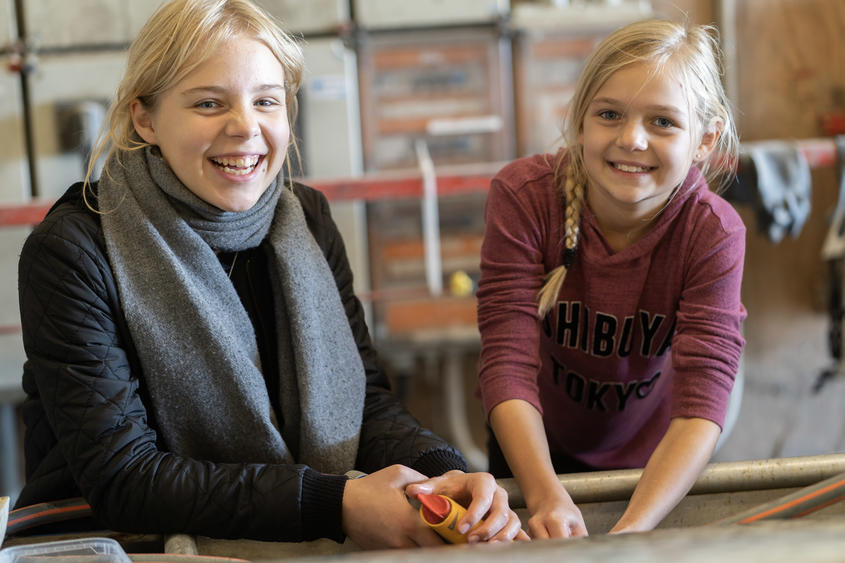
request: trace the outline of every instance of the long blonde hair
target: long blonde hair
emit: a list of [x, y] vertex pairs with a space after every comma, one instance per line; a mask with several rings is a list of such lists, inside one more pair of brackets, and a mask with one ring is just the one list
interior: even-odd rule
[[[107, 159], [124, 151], [137, 150], [148, 146], [135, 132], [130, 109], [132, 102], [137, 99], [148, 108], [156, 107], [159, 96], [208, 59], [220, 44], [234, 37], [245, 35], [262, 42], [281, 63], [284, 73], [288, 120], [292, 131], [297, 112], [296, 94], [301, 84], [303, 65], [302, 50], [292, 37], [282, 30], [271, 16], [248, 0], [176, 0], [159, 7], [143, 27], [129, 49], [127, 66], [122, 80], [106, 115], [105, 121], [88, 161], [84, 183], [85, 191], [90, 186], [98, 160], [105, 153]], [[299, 157], [295, 136], [292, 135], [289, 147]], [[289, 157], [286, 161], [290, 175]]]
[[713, 26], [686, 25], [664, 20], [645, 20], [622, 27], [603, 40], [588, 59], [576, 86], [568, 111], [564, 131], [565, 147], [555, 165], [555, 176], [564, 211], [564, 264], [549, 272], [538, 295], [538, 314], [542, 319], [555, 304], [577, 248], [580, 232], [580, 218], [584, 203], [587, 175], [579, 138], [588, 107], [598, 91], [614, 72], [637, 63], [648, 63], [656, 74], [664, 68], [673, 72], [685, 86], [692, 120], [692, 138], [698, 138], [713, 119], [721, 121], [721, 130], [714, 150], [698, 165], [708, 182], [722, 189], [731, 181], [731, 163], [735, 162], [739, 143], [731, 108], [722, 84], [723, 66], [717, 30]]

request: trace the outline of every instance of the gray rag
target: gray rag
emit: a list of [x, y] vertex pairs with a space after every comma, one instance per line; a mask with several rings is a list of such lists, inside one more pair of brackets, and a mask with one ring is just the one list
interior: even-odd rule
[[757, 194], [750, 198], [756, 209], [758, 227], [767, 234], [771, 242], [780, 242], [787, 233], [794, 238], [798, 237], [809, 215], [811, 207], [811, 178], [810, 169], [805, 157], [793, 142], [782, 141], [743, 142], [740, 152], [740, 163], [739, 184], [743, 186], [743, 191], [752, 190]]

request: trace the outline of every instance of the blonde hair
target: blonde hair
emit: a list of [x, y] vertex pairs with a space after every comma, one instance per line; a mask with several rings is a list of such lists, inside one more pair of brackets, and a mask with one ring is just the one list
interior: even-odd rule
[[693, 139], [699, 137], [713, 120], [718, 120], [721, 125], [714, 150], [698, 165], [708, 182], [722, 189], [731, 181], [731, 163], [735, 162], [739, 143], [731, 108], [721, 80], [723, 70], [718, 31], [712, 26], [686, 25], [664, 20], [643, 20], [621, 28], [605, 38], [587, 60], [570, 103], [564, 128], [565, 149], [560, 155], [555, 166], [555, 177], [564, 210], [564, 264], [549, 272], [538, 295], [538, 314], [544, 318], [556, 301], [577, 247], [580, 230], [580, 217], [584, 202], [587, 177], [583, 156], [583, 148], [578, 141], [590, 103], [598, 91], [615, 72], [636, 63], [647, 63], [655, 74], [665, 69], [673, 73], [684, 85], [692, 120], [691, 131]]
[[[124, 151], [136, 150], [149, 146], [135, 132], [130, 107], [137, 98], [146, 107], [155, 109], [159, 96], [208, 59], [223, 42], [239, 36], [247, 36], [263, 43], [279, 61], [284, 71], [287, 114], [291, 130], [297, 114], [296, 94], [301, 84], [303, 65], [302, 50], [291, 36], [284, 32], [270, 15], [247, 0], [176, 0], [159, 7], [143, 27], [129, 49], [127, 66], [122, 80], [106, 115], [104, 124], [89, 158], [84, 183], [85, 188], [89, 188], [98, 159], [105, 153], [107, 159]], [[288, 149], [299, 155], [295, 138], [292, 134]], [[289, 175], [291, 163], [286, 158]]]

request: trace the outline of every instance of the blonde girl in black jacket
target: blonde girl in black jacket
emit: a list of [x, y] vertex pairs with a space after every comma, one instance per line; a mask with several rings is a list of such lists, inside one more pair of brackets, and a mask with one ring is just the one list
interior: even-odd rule
[[[27, 481], [18, 505], [82, 495], [90, 504], [99, 523], [115, 530], [293, 541], [326, 537], [340, 541], [346, 536], [364, 548], [434, 545], [441, 542], [421, 521], [405, 497], [422, 491], [447, 493], [470, 506], [463, 527], [486, 520], [470, 534], [471, 541], [525, 537], [504, 493], [489, 474], [468, 474], [461, 454], [421, 426], [394, 399], [372, 349], [342, 242], [321, 194], [305, 186], [284, 181], [281, 172], [294, 139], [289, 135], [302, 68], [300, 48], [265, 14], [246, 0], [177, 0], [158, 9], [130, 48], [127, 71], [108, 114], [106, 131], [92, 157], [86, 181], [71, 188], [28, 239], [20, 258], [20, 301], [27, 362], [24, 369]], [[93, 163], [104, 153], [107, 162], [99, 180], [92, 182]], [[344, 474], [353, 468], [368, 475], [351, 481]]]

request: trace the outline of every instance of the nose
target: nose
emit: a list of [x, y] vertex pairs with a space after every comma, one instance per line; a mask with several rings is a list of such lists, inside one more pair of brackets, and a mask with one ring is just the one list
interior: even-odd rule
[[250, 106], [248, 107], [238, 107], [231, 110], [226, 126], [226, 134], [235, 137], [251, 138], [257, 136], [260, 131], [259, 123], [254, 109]]
[[645, 150], [648, 145], [648, 141], [647, 132], [644, 127], [638, 120], [626, 121], [620, 128], [617, 140], [617, 145], [622, 148], [630, 151], [641, 150]]

